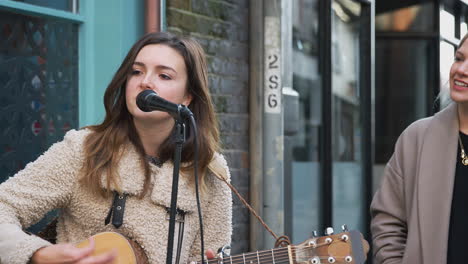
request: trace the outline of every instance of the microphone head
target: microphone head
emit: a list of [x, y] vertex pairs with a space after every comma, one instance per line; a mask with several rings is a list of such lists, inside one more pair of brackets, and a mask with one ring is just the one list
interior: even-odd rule
[[193, 115], [191, 111], [185, 106], [181, 104], [176, 104], [166, 100], [158, 95], [157, 93], [151, 90], [144, 90], [137, 95], [136, 101], [137, 105], [141, 111], [145, 112], [160, 111], [167, 112], [172, 116], [177, 119], [184, 118], [188, 118]]
[[150, 112], [154, 110], [149, 107], [149, 97], [156, 96], [157, 96], [156, 92], [155, 92], [151, 90], [144, 90], [137, 95], [136, 101], [138, 108], [144, 112]]

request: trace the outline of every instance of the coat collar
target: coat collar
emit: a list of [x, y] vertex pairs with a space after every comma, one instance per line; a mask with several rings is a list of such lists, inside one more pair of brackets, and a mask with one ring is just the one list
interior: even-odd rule
[[[128, 144], [123, 153], [117, 169], [118, 177], [118, 183], [121, 191], [133, 195], [141, 195], [144, 183], [144, 171], [140, 164], [140, 158], [133, 145]], [[149, 197], [153, 203], [170, 208], [172, 189], [173, 169], [174, 167], [172, 162], [166, 161], [161, 168], [150, 164], [151, 172], [151, 181], [152, 187], [149, 192]], [[179, 176], [177, 208], [187, 212], [191, 212], [196, 210], [196, 200], [194, 186], [188, 176], [181, 172]], [[107, 189], [106, 178], [104, 174], [101, 180], [101, 187]], [[118, 189], [114, 186], [110, 186], [112, 191]]]
[[435, 115], [424, 133], [420, 156], [420, 164], [418, 170], [418, 205], [422, 251], [423, 259], [422, 263], [445, 263], [446, 259], [448, 235], [452, 197], [457, 155], [458, 133], [459, 129], [458, 118], [457, 105], [454, 103]]

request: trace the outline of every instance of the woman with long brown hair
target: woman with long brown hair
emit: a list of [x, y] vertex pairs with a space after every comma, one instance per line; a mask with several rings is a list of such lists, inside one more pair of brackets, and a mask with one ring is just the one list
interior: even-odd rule
[[[152, 90], [161, 97], [174, 103], [188, 106], [196, 120], [198, 134], [190, 131], [182, 151], [177, 210], [176, 236], [174, 246], [174, 257], [181, 263], [197, 259], [200, 251], [200, 232], [195, 194], [194, 164], [196, 135], [198, 143], [199, 155], [197, 172], [200, 176], [202, 210], [205, 228], [205, 247], [215, 249], [230, 243], [231, 238], [232, 200], [230, 190], [222, 180], [230, 180], [229, 171], [225, 160], [219, 153], [219, 134], [213, 106], [209, 93], [206, 60], [203, 50], [197, 42], [188, 38], [180, 38], [168, 33], [149, 33], [134, 44], [107, 88], [104, 97], [106, 116], [101, 124], [67, 132], [63, 141], [55, 144], [39, 158], [0, 186], [0, 263], [111, 263], [116, 256], [116, 252], [109, 252], [96, 256], [92, 256], [95, 244], [92, 239], [88, 247], [78, 248], [73, 245], [97, 233], [112, 231], [123, 235], [143, 252], [149, 263], [161, 263], [165, 261], [169, 220], [174, 150], [174, 118], [167, 113], [159, 111], [143, 112], [136, 104], [137, 95], [146, 90]], [[35, 222], [53, 208], [61, 208], [57, 226], [57, 245], [53, 244], [36, 236], [27, 234], [21, 230]]]

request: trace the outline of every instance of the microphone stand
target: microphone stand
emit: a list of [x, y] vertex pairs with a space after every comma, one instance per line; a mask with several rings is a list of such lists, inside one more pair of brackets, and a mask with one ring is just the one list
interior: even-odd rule
[[176, 132], [175, 135], [175, 145], [174, 159], [173, 178], [171, 200], [170, 217], [168, 239], [166, 264], [172, 264], [173, 253], [175, 230], [175, 222], [177, 206], [177, 197], [178, 189], [179, 173], [181, 158], [182, 148], [186, 138], [185, 135], [185, 124], [180, 117], [175, 119]]

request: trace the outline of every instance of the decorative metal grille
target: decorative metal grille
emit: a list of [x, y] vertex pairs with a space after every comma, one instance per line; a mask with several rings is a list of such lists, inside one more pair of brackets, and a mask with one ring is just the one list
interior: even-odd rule
[[78, 26], [70, 22], [41, 17], [27, 16], [4, 11], [0, 11], [0, 87], [1, 91], [0, 96], [0, 183], [23, 168], [29, 162], [35, 159], [55, 142], [62, 140], [65, 133], [72, 128], [76, 128], [78, 124]]

